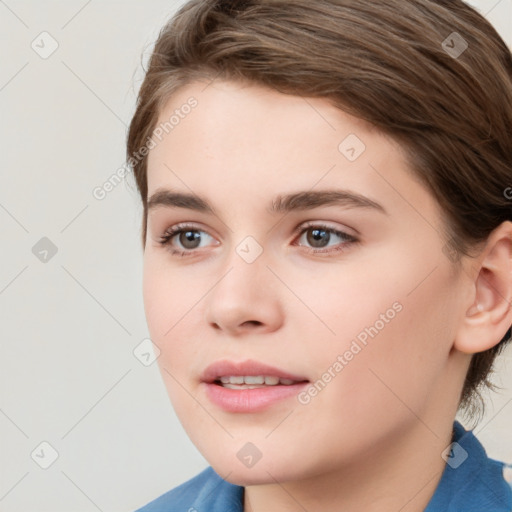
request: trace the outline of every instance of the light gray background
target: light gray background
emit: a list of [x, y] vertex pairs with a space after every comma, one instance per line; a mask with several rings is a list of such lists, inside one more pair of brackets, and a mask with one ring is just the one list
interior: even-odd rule
[[[0, 0], [0, 145], [1, 149], [0, 230], [2, 243], [0, 273], [1, 354], [0, 367], [0, 512], [131, 511], [199, 472], [207, 464], [185, 435], [168, 401], [156, 364], [144, 366], [132, 351], [148, 336], [141, 295], [142, 253], [139, 241], [141, 209], [132, 177], [124, 181], [100, 201], [93, 196], [93, 190], [109, 179], [123, 165], [125, 136], [142, 76], [141, 55], [145, 62], [160, 28], [183, 1], [88, 0], [56, 1]], [[497, 382], [505, 388], [489, 402], [488, 413], [476, 430], [491, 456], [512, 462], [512, 382], [510, 369], [512, 357], [511, 350], [499, 361]], [[472, 2], [494, 23], [508, 44], [512, 46], [512, 0]], [[43, 263], [31, 250], [45, 236], [58, 248], [56, 254]], [[31, 47], [32, 41], [40, 53], [51, 48], [49, 36], [39, 36], [46, 30], [58, 44], [57, 50], [45, 60]], [[46, 440], [59, 455], [47, 470], [39, 466], [51, 462], [51, 449], [40, 443]]]

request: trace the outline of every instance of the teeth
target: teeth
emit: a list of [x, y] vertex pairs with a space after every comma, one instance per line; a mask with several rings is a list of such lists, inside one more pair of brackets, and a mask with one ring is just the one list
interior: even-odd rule
[[265, 383], [265, 377], [263, 376], [244, 376], [242, 381], [246, 384], [260, 384], [260, 385]]
[[241, 390], [242, 389], [253, 389], [265, 387], [264, 385], [244, 385], [246, 384], [241, 385], [223, 384], [223, 386], [224, 388]]
[[258, 376], [224, 376], [220, 377], [220, 381], [225, 387], [237, 389], [239, 388], [236, 386], [244, 385], [244, 388], [250, 389], [264, 385], [274, 386], [279, 384], [284, 385], [292, 385], [295, 381], [288, 379], [280, 378], [276, 376], [264, 376], [260, 375]]
[[234, 376], [228, 377], [230, 376], [223, 376], [225, 377], [221, 377], [221, 382], [225, 384], [231, 383], [232, 384], [243, 384], [244, 382], [244, 377], [242, 376]]

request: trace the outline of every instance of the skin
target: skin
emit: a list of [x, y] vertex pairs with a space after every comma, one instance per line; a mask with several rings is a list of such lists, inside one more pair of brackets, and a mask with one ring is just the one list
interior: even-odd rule
[[[216, 81], [210, 84], [194, 83], [175, 93], [161, 112], [159, 122], [164, 122], [193, 95], [199, 104], [151, 150], [148, 159], [148, 198], [162, 187], [203, 197], [215, 208], [215, 214], [162, 206], [149, 211], [144, 260], [144, 302], [151, 338], [161, 351], [158, 361], [167, 390], [180, 421], [195, 445], [218, 473], [232, 483], [245, 486], [244, 508], [253, 512], [311, 510], [422, 511], [433, 494], [445, 465], [440, 453], [451, 443], [452, 425], [471, 354], [497, 344], [511, 323], [511, 224], [504, 223], [474, 258], [463, 260], [459, 269], [445, 256], [442, 213], [434, 197], [415, 179], [398, 144], [364, 123], [331, 106], [326, 100], [288, 96], [258, 86]], [[398, 302], [402, 310], [306, 405], [293, 397], [254, 414], [227, 413], [208, 400], [199, 374], [213, 361], [253, 359], [317, 381], [350, 346], [355, 337]], [[306, 190], [328, 190], [333, 188], [350, 190], [378, 202], [386, 210], [334, 205], [272, 216], [266, 209], [276, 195]], [[184, 221], [201, 232], [201, 246], [182, 258], [170, 250], [185, 250], [182, 237], [165, 246], [158, 242], [169, 228]], [[315, 249], [332, 252], [312, 253], [311, 237], [293, 232], [297, 226], [320, 223], [358, 238], [351, 244], [331, 233], [330, 241]], [[337, 148], [349, 134], [357, 134], [367, 149], [352, 163]], [[252, 264], [244, 261], [235, 250], [246, 236], [252, 236], [264, 251]], [[236, 456], [247, 442], [254, 443], [263, 457], [249, 469]]]

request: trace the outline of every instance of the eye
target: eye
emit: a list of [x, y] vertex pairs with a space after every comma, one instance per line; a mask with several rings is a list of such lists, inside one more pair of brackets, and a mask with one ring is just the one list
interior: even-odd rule
[[183, 224], [179, 224], [168, 229], [160, 238], [159, 243], [164, 246], [169, 246], [172, 255], [187, 256], [193, 254], [197, 249], [208, 245], [208, 239], [213, 240], [213, 237], [204, 231], [194, 226]]
[[[345, 250], [349, 245], [358, 241], [355, 237], [344, 232], [322, 224], [312, 224], [305, 226], [301, 226], [297, 229], [300, 233], [299, 242], [302, 240], [302, 243], [298, 243], [295, 245], [309, 245], [310, 252], [317, 253], [329, 253], [329, 252]], [[324, 250], [329, 247], [333, 247], [334, 249]]]
[[[309, 252], [317, 254], [336, 252], [346, 250], [348, 246], [358, 241], [354, 236], [323, 224], [312, 224], [299, 226], [295, 231], [299, 233], [299, 242], [292, 244], [305, 247]], [[183, 257], [194, 255], [198, 250], [209, 245], [218, 245], [218, 242], [212, 244], [211, 241], [216, 240], [205, 231], [196, 226], [185, 224], [178, 224], [168, 229], [160, 238], [159, 243], [163, 246], [168, 246], [172, 255]]]

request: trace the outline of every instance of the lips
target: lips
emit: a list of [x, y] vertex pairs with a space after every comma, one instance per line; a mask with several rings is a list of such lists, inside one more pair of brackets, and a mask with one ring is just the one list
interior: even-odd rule
[[[218, 361], [207, 367], [201, 376], [201, 381], [208, 383], [226, 384], [227, 383], [233, 384], [266, 385], [289, 385], [309, 381], [306, 377], [290, 373], [278, 368], [250, 360], [237, 363], [225, 360]], [[261, 382], [261, 379], [255, 379], [259, 377], [263, 377], [265, 382]], [[274, 382], [273, 377], [279, 379], [279, 382]], [[240, 377], [244, 378], [243, 383]], [[227, 378], [230, 378], [228, 383]]]
[[255, 413], [268, 409], [274, 404], [293, 398], [308, 385], [309, 380], [303, 376], [290, 373], [279, 368], [249, 360], [239, 363], [223, 360], [215, 363], [207, 367], [201, 376], [202, 382], [201, 386], [207, 398], [214, 404], [223, 410], [230, 413]]

